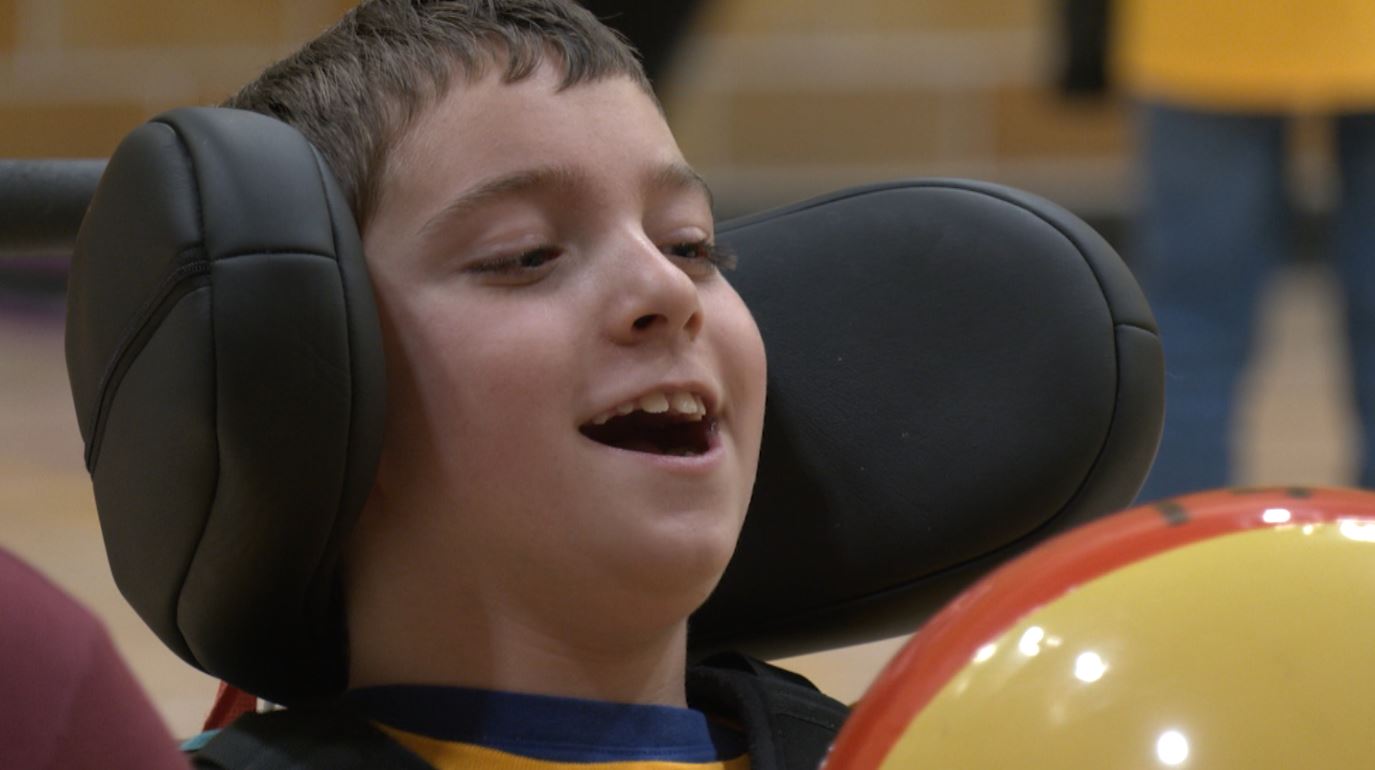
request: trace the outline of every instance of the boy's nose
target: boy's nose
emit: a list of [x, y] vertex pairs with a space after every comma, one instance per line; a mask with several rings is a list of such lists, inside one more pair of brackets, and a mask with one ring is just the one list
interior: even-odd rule
[[616, 270], [619, 275], [611, 284], [609, 318], [612, 338], [622, 344], [639, 344], [653, 339], [670, 338], [679, 334], [694, 339], [702, 327], [703, 315], [696, 281], [648, 240], [638, 240], [632, 247], [626, 249], [626, 259], [617, 260]]

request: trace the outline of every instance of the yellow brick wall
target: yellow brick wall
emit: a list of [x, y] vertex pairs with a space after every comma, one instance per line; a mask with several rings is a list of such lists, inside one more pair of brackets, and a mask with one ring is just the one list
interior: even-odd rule
[[1109, 105], [1074, 104], [1066, 102], [1044, 88], [1009, 85], [991, 89], [978, 97], [989, 100], [993, 131], [992, 155], [1011, 161], [1022, 159], [1051, 159], [1112, 158], [1124, 152], [1127, 133], [1122, 111]]
[[109, 154], [118, 138], [145, 119], [145, 111], [140, 104], [29, 104], [19, 103], [0, 105], [0, 157], [101, 157]]
[[[1048, 94], [1052, 0], [717, 0], [704, 12], [693, 40], [685, 49], [665, 97], [672, 121], [688, 156], [736, 208], [766, 204], [845, 184], [913, 174], [954, 174], [999, 179], [1056, 195], [1103, 200], [1103, 190], [1120, 190], [1127, 137], [1121, 110], [1109, 107], [1071, 109]], [[345, 0], [0, 0], [0, 157], [104, 156], [127, 130], [159, 111], [176, 105], [216, 103], [271, 62], [331, 23], [351, 4]]]
[[709, 24], [712, 31], [768, 36], [782, 31], [813, 30], [845, 31], [957, 29], [1024, 26], [1039, 23], [1038, 4], [1024, 0], [865, 0], [839, 4], [829, 0], [723, 0], [712, 9]]
[[334, 22], [351, 3], [344, 0], [29, 0], [0, 0], [0, 157], [87, 157], [108, 155], [123, 135], [148, 117], [172, 106], [217, 103], [270, 63]]
[[974, 176], [1026, 187], [1082, 208], [1122, 209], [1128, 200], [1129, 128], [1125, 109], [1118, 103], [1068, 104], [1051, 87], [1056, 59], [1055, 0], [863, 0], [842, 4], [826, 0], [730, 0], [715, 3], [699, 22], [699, 34], [685, 50], [666, 96], [671, 120], [688, 157], [718, 189], [718, 195], [739, 210], [773, 204], [849, 184], [914, 175]]
[[16, 44], [17, 36], [17, 4], [19, 0], [0, 0], [0, 51], [9, 52], [13, 50]]
[[280, 42], [290, 30], [288, 4], [275, 0], [183, 0], [173, 3], [144, 0], [58, 0], [59, 44], [66, 48], [103, 48], [108, 46], [154, 48], [166, 47], [173, 43], [177, 46], [217, 47]]

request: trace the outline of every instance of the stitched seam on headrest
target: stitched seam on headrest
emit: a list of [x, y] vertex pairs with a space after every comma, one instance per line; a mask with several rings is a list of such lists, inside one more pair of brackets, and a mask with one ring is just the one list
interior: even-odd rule
[[206, 232], [204, 208], [200, 193], [201, 181], [197, 167], [182, 134], [176, 125], [162, 118], [155, 118], [152, 123], [167, 126], [177, 140], [177, 146], [181, 153], [195, 183], [196, 196], [192, 203], [196, 212], [199, 233], [202, 247], [205, 247]]
[[[197, 564], [217, 501], [220, 497], [220, 483], [223, 476], [221, 466], [223, 450], [219, 443], [220, 433], [218, 424], [219, 410], [219, 373], [217, 357], [214, 304], [213, 271], [206, 275], [211, 289], [207, 298], [209, 335], [210, 345], [207, 353], [210, 359], [211, 385], [212, 390], [210, 402], [214, 407], [211, 416], [213, 434], [216, 438], [215, 475], [207, 511], [195, 540], [196, 545], [183, 568], [173, 608], [174, 628], [184, 647], [196, 661], [198, 666], [205, 669], [198, 653], [186, 637], [181, 624], [182, 603], [187, 581], [193, 566]], [[194, 160], [184, 136], [173, 123], [160, 121], [172, 130], [194, 182], [193, 188], [194, 196], [192, 203], [196, 210], [202, 249], [207, 253], [207, 265], [211, 262], [206, 245], [207, 237], [200, 170]]]
[[1158, 329], [1154, 329], [1132, 322], [1117, 322], [1114, 328], [1130, 328], [1139, 330], [1154, 335], [1159, 335]]
[[[1139, 329], [1152, 335], [1159, 339], [1159, 331], [1145, 328], [1138, 324], [1127, 322], [1114, 322], [1112, 340], [1114, 355], [1114, 387], [1111, 413], [1107, 427], [1094, 458], [1075, 490], [1056, 513], [1015, 542], [1023, 542], [1033, 539], [1054, 526], [1055, 522], [1082, 497], [1090, 481], [1100, 467], [1116, 432], [1120, 427], [1117, 420], [1122, 411], [1122, 356], [1117, 331], [1121, 327]], [[1111, 317], [1113, 308], [1101, 274], [1092, 260], [1088, 258], [1088, 250], [1081, 241], [1058, 222], [1053, 220], [1045, 213], [1017, 200], [988, 191], [979, 191], [991, 198], [1000, 200], [1030, 213], [1052, 228], [1074, 247], [1097, 284], [1104, 303], [1108, 308]]]
[[[1123, 327], [1138, 329], [1159, 337], [1159, 332], [1132, 322], [1114, 321], [1112, 334], [1114, 387], [1111, 414], [1093, 460], [1074, 491], [1057, 511], [1040, 524], [1004, 547], [1009, 548], [1025, 544], [1050, 529], [1066, 510], [1072, 507], [1081, 496], [1100, 466], [1118, 425], [1117, 419], [1121, 412], [1122, 381], [1121, 376], [1121, 354], [1117, 337], [1117, 329]], [[997, 189], [948, 183], [944, 188], [965, 192], [1000, 201], [1030, 214], [1050, 227], [1074, 248], [1097, 285], [1103, 302], [1112, 317], [1112, 305], [1102, 276], [1088, 255], [1089, 249], [1059, 222], [1052, 219], [1043, 211]], [[977, 557], [960, 565], [953, 565], [949, 569], [955, 569], [986, 557]]]
[[[128, 321], [98, 382], [90, 423], [92, 427], [91, 441], [87, 445], [84, 459], [88, 472], [93, 471], [99, 456], [99, 447], [103, 441], [104, 423], [118, 387], [143, 345], [136, 345], [150, 323], [160, 316], [159, 311], [183, 281], [206, 272], [208, 265], [204, 259], [185, 263], [168, 274], [133, 316]], [[199, 245], [188, 247], [178, 252], [174, 260], [179, 263], [185, 254], [199, 250]]]
[[213, 258], [216, 263], [246, 257], [280, 255], [295, 255], [321, 258], [337, 262], [336, 256], [306, 250], [284, 249], [257, 249], [223, 255]]
[[[960, 184], [952, 180], [925, 185], [915, 184], [911, 188], [944, 189], [968, 193], [999, 201], [1031, 214], [1063, 237], [1076, 251], [1098, 287], [1104, 304], [1112, 316], [1112, 305], [1102, 277], [1091, 259], [1083, 243], [1057, 221], [1053, 220], [1044, 212], [996, 188], [990, 189], [981, 185]], [[1009, 545], [1023, 542], [1050, 527], [1082, 494], [1088, 481], [1099, 467], [1113, 435], [1121, 409], [1120, 399], [1122, 388], [1121, 377], [1121, 359], [1116, 336], [1116, 329], [1121, 326], [1140, 329], [1140, 324], [1113, 321], [1114, 395], [1111, 414], [1097, 452], [1087, 471], [1074, 491], [1055, 514]], [[1149, 333], [1159, 337], [1158, 330], [1142, 329]], [[884, 189], [895, 189], [902, 185], [893, 185]], [[879, 191], [872, 189], [864, 193]]]

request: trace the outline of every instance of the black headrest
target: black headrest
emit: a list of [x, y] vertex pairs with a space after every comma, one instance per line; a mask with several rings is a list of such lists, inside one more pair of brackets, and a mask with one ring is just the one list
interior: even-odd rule
[[[718, 236], [741, 256], [730, 277], [757, 318], [769, 352], [770, 378], [759, 478], [739, 550], [716, 594], [691, 622], [694, 651], [737, 645], [766, 654], [798, 652], [910, 630], [931, 607], [992, 563], [1045, 534], [1127, 505], [1145, 476], [1158, 434], [1162, 403], [1161, 347], [1149, 311], [1129, 273], [1107, 245], [1072, 215], [1038, 198], [992, 185], [934, 179], [851, 190], [721, 225]], [[317, 153], [293, 128], [254, 113], [192, 107], [166, 113], [128, 136], [111, 159], [80, 231], [69, 287], [68, 365], [107, 548], [117, 585], [159, 637], [188, 662], [254, 693], [288, 704], [343, 686], [344, 638], [337, 581], [338, 555], [372, 482], [384, 420], [382, 347], [357, 233], [340, 193]]]
[[717, 237], [744, 255], [731, 280], [755, 315], [769, 355], [769, 384], [758, 480], [736, 557], [714, 595], [697, 614], [691, 630], [696, 653], [732, 647], [773, 658], [904, 634], [987, 569], [1047, 536], [1130, 504], [1154, 456], [1163, 412], [1163, 362], [1159, 336], [1150, 309], [1129, 270], [1106, 242], [1073, 214], [1039, 197], [997, 185], [961, 180], [935, 179], [897, 182], [847, 190], [720, 225]]
[[343, 672], [336, 571], [340, 548], [370, 488], [380, 448], [385, 395], [380, 332], [356, 227], [331, 174], [305, 138], [284, 124], [252, 113], [212, 109], [175, 110], [133, 131], [111, 158], [78, 235], [68, 287], [67, 364], [108, 555], [118, 588], [164, 643], [193, 665], [262, 696], [286, 702], [308, 693], [338, 688]]

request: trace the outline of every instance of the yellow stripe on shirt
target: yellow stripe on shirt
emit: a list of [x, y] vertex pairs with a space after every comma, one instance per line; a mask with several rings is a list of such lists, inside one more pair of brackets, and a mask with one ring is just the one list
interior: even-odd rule
[[647, 760], [575, 763], [534, 759], [503, 751], [471, 744], [440, 740], [400, 730], [381, 724], [375, 724], [379, 729], [405, 748], [421, 758], [438, 770], [575, 770], [750, 770], [748, 754], [728, 760], [697, 763]]

